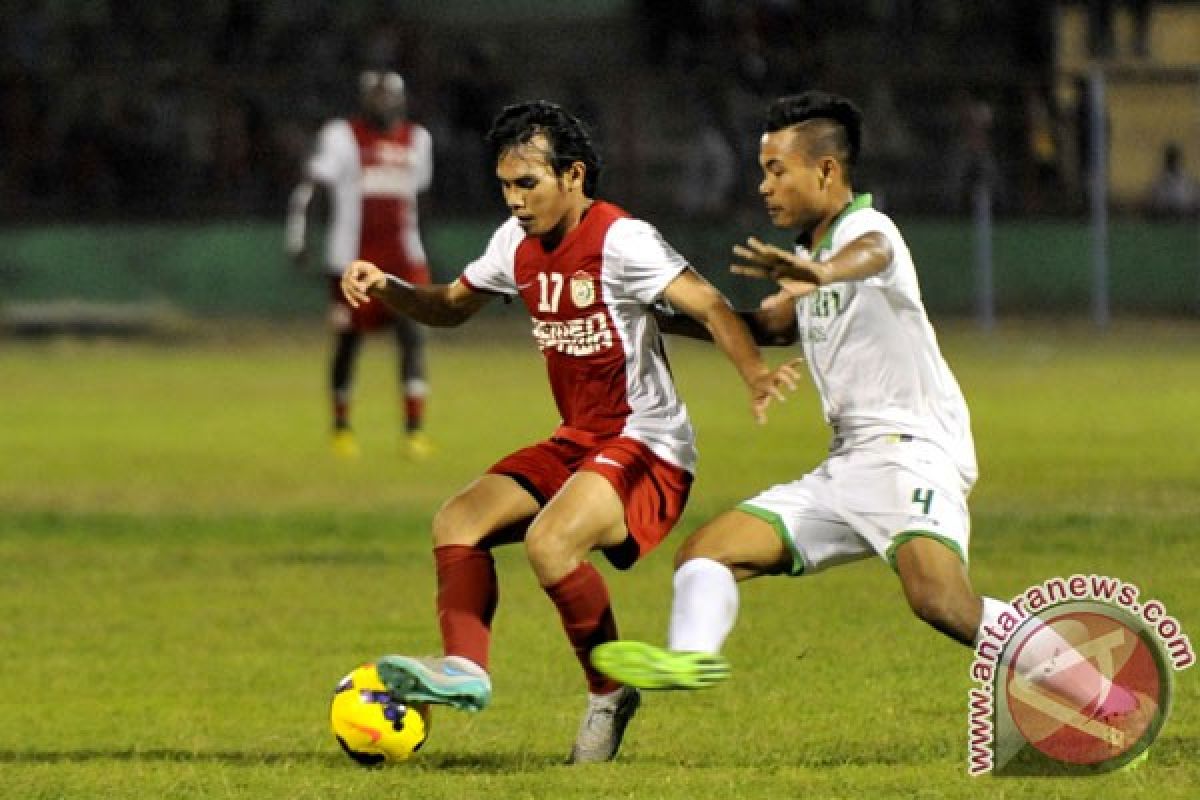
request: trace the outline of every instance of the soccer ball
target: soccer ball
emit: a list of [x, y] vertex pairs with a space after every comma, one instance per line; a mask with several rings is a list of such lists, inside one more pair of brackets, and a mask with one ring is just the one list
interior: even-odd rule
[[404, 762], [419, 750], [427, 739], [431, 719], [428, 706], [409, 705], [393, 697], [382, 683], [374, 664], [369, 663], [356, 668], [338, 683], [333, 695], [330, 714], [332, 730], [339, 744], [349, 757], [363, 766], [377, 766], [389, 762]]

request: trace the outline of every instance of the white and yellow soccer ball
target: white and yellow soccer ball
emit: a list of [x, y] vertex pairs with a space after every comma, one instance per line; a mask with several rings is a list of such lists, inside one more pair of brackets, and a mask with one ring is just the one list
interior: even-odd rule
[[393, 697], [381, 681], [375, 665], [369, 663], [356, 668], [338, 683], [333, 695], [330, 716], [332, 730], [339, 744], [349, 757], [363, 766], [378, 766], [388, 763], [406, 761], [422, 747], [429, 733], [431, 718], [428, 706], [409, 705]]

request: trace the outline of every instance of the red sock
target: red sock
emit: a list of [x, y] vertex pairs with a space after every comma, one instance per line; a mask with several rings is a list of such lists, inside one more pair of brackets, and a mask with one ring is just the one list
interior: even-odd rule
[[335, 393], [332, 405], [334, 428], [340, 430], [349, 427], [349, 415], [350, 403], [348, 398], [339, 393]]
[[410, 432], [420, 430], [422, 426], [426, 399], [424, 395], [417, 395], [407, 394], [404, 399], [406, 430]]
[[598, 645], [617, 638], [617, 628], [605, 582], [601, 574], [588, 561], [583, 563], [553, 586], [545, 587], [545, 591], [557, 607], [566, 633], [584, 670], [590, 691], [595, 694], [606, 694], [619, 689], [620, 685], [595, 670], [590, 663], [590, 651]]
[[463, 656], [487, 670], [491, 625], [498, 601], [498, 584], [491, 552], [471, 546], [447, 545], [434, 548], [438, 585], [437, 604], [439, 623], [442, 635], [444, 654]]

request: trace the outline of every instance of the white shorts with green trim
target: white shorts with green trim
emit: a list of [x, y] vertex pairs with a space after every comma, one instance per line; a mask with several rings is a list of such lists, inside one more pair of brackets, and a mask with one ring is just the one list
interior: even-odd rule
[[797, 481], [776, 485], [740, 504], [737, 509], [771, 523], [793, 556], [792, 575], [811, 574], [826, 568], [877, 554], [894, 567], [895, 548], [914, 537], [930, 537], [947, 545], [966, 564], [970, 531], [967, 497], [970, 487], [946, 452], [934, 444], [905, 435], [885, 435], [840, 446], [821, 465]]

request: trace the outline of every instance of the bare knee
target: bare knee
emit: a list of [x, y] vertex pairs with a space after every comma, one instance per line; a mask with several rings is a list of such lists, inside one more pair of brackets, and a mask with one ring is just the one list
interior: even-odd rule
[[728, 567], [732, 566], [727, 555], [723, 555], [720, 551], [712, 547], [703, 537], [693, 534], [677, 550], [674, 557], [674, 568], [677, 570], [689, 561], [697, 559], [706, 559], [718, 562]]
[[539, 525], [535, 522], [530, 527], [525, 538], [524, 545], [527, 557], [530, 563], [534, 565], [547, 565], [562, 557], [564, 550], [561, 542], [546, 525]]
[[674, 558], [676, 570], [689, 561], [700, 559], [712, 560], [730, 569], [738, 580], [744, 580], [758, 576], [785, 572], [791, 566], [791, 555], [772, 526], [763, 520], [740, 511], [736, 510], [723, 513], [690, 535], [678, 549]]
[[432, 525], [433, 546], [461, 545], [474, 546], [484, 539], [488, 532], [481, 528], [478, 514], [471, 513], [467, 503], [456, 496], [446, 501], [435, 514]]
[[558, 582], [572, 572], [581, 562], [586, 555], [587, 548], [581, 549], [573, 544], [570, 538], [563, 535], [551, 525], [539, 524], [536, 519], [529, 527], [524, 540], [526, 555], [535, 575], [543, 586], [550, 586]]

